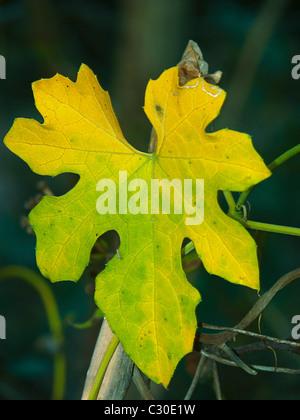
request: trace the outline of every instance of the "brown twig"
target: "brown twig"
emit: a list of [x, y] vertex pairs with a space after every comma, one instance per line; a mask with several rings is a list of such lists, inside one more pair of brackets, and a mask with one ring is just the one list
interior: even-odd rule
[[217, 364], [215, 361], [211, 360], [210, 361], [210, 365], [212, 373], [214, 383], [214, 387], [216, 395], [216, 397], [218, 401], [222, 401], [222, 394], [220, 381]]
[[273, 341], [271, 342], [267, 341], [263, 342], [258, 342], [245, 345], [236, 347], [235, 348], [234, 350], [237, 355], [240, 356], [256, 353], [269, 351], [269, 349], [265, 344], [271, 345], [274, 350], [280, 350], [287, 351], [291, 353], [296, 355], [300, 355], [300, 343], [297, 343], [291, 340], [286, 342], [288, 343], [287, 344], [283, 344], [279, 341], [278, 343]]
[[199, 362], [194, 376], [191, 384], [189, 389], [188, 390], [184, 399], [185, 400], [190, 400], [200, 379], [203, 374], [205, 365], [207, 361], [207, 358], [202, 354]]
[[150, 379], [146, 378], [137, 367], [135, 364], [133, 371], [133, 375], [132, 379], [139, 393], [145, 401], [146, 400], [154, 400], [154, 398], [150, 391]]
[[[287, 374], [300, 375], [300, 370], [296, 370], [292, 369], [277, 367], [278, 368], [267, 366], [255, 365], [251, 365], [251, 368], [260, 371], [275, 373], [282, 374]], [[209, 359], [213, 360], [219, 363], [229, 366], [237, 368], [238, 367], [236, 363], [228, 359], [228, 358], [217, 355], [212, 351], [208, 351], [206, 348], [202, 350], [202, 355], [203, 355]]]
[[[259, 299], [244, 318], [235, 328], [216, 326], [199, 322], [199, 327], [223, 332], [216, 334], [208, 334], [198, 331], [196, 335], [194, 350], [200, 352], [201, 356], [200, 366], [202, 372], [201, 361], [208, 359], [213, 362], [213, 374], [217, 398], [221, 398], [221, 393], [219, 380], [216, 368], [216, 363], [219, 363], [234, 367], [238, 367], [252, 375], [256, 375], [258, 371], [271, 372], [276, 373], [300, 375], [300, 370], [278, 367], [276, 362], [276, 367], [256, 365], [248, 365], [240, 359], [246, 355], [268, 350], [270, 347], [274, 350], [286, 350], [295, 354], [300, 354], [300, 343], [295, 341], [276, 338], [254, 333], [244, 330], [257, 318], [258, 318], [276, 295], [280, 291], [300, 277], [300, 269], [296, 269], [279, 279], [272, 288]], [[262, 340], [261, 342], [234, 348], [232, 349], [226, 344], [230, 341], [235, 339], [239, 334]], [[199, 380], [198, 368], [187, 395], [190, 397], [196, 386]]]
[[[283, 289], [295, 280], [300, 278], [300, 269], [296, 269], [279, 279], [273, 287], [260, 298], [248, 313], [243, 319], [235, 328], [237, 330], [245, 330], [265, 309], [277, 294], [277, 293]], [[198, 332], [196, 336], [196, 342], [207, 344], [223, 345], [222, 344], [232, 340], [239, 334], [239, 332], [233, 331], [227, 331], [222, 333], [216, 334], [206, 334]]]
[[200, 323], [201, 327], [203, 328], [215, 330], [226, 331], [230, 331], [239, 334], [244, 335], [255, 338], [258, 338], [267, 342], [271, 345], [271, 343], [275, 343], [278, 345], [285, 345], [289, 348], [291, 347], [295, 348], [296, 352], [300, 352], [300, 343], [295, 342], [295, 341], [280, 339], [259, 334], [235, 328], [225, 327], [221, 327], [208, 324]]

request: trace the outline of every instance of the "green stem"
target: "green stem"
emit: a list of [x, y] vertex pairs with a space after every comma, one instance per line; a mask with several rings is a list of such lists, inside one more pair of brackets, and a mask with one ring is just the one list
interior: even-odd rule
[[[295, 156], [300, 153], [300, 144], [298, 144], [298, 145], [284, 153], [276, 159], [270, 164], [268, 165], [268, 169], [272, 172], [281, 165], [291, 158]], [[255, 187], [256, 186], [252, 186], [252, 187], [245, 191], [241, 194], [237, 203], [235, 207], [235, 212], [240, 212], [243, 205], [246, 201], [248, 197]]]
[[282, 234], [297, 236], [300, 236], [300, 228], [289, 227], [277, 225], [268, 224], [264, 223], [251, 221], [246, 221], [248, 222], [242, 222], [245, 227], [250, 229], [263, 231]]
[[[249, 195], [256, 186], [252, 186], [252, 187], [242, 193], [239, 198], [237, 203], [235, 204], [233, 196], [230, 191], [224, 191], [224, 196], [227, 202], [229, 209], [228, 216], [229, 216], [243, 224], [247, 228], [251, 229], [264, 231], [268, 232], [284, 234], [296, 236], [300, 236], [300, 229], [298, 228], [289, 227], [281, 226], [249, 221], [243, 222], [240, 216], [241, 210]], [[300, 153], [300, 143], [298, 145], [284, 153], [267, 166], [271, 172], [272, 172], [281, 165], [291, 158], [295, 156]], [[182, 249], [182, 256], [184, 257], [195, 249], [192, 241]]]
[[298, 144], [298, 145], [291, 149], [286, 152], [273, 161], [268, 167], [270, 171], [273, 171], [278, 167], [284, 163], [291, 158], [295, 156], [300, 153], [300, 144]]
[[102, 317], [104, 316], [102, 312], [99, 308], [97, 308], [91, 318], [85, 322], [81, 323], [75, 323], [71, 318], [71, 317], [67, 320], [72, 327], [81, 330], [86, 329], [92, 327], [95, 323], [95, 322], [99, 321], [104, 318]]
[[[235, 217], [233, 219], [240, 222], [245, 227], [249, 229], [262, 231], [280, 234], [283, 234], [295, 236], [300, 236], [300, 228], [290, 227], [270, 224], [258, 222], [250, 221], [244, 222], [240, 219], [239, 219]], [[182, 250], [182, 256], [186, 256], [187, 255], [195, 249], [194, 246], [193, 242], [189, 242]]]
[[101, 362], [95, 381], [91, 390], [88, 400], [96, 400], [106, 371], [112, 357], [119, 343], [119, 338], [115, 335], [112, 339]]
[[255, 187], [256, 186], [252, 186], [241, 194], [236, 205], [235, 210], [237, 213], [241, 211], [242, 207], [246, 201], [247, 201], [248, 197]]
[[62, 400], [64, 396], [66, 373], [66, 365], [64, 352], [61, 350], [64, 339], [63, 328], [56, 302], [51, 289], [41, 276], [29, 269], [24, 267], [8, 266], [0, 269], [0, 281], [9, 278], [19, 278], [25, 281], [36, 289], [42, 300], [45, 308], [50, 329], [56, 344], [58, 345], [58, 350], [54, 356], [54, 379], [52, 399], [55, 400]]
[[236, 212], [236, 204], [232, 194], [230, 191], [223, 191], [224, 196], [227, 202], [229, 209], [228, 215], [234, 215]]

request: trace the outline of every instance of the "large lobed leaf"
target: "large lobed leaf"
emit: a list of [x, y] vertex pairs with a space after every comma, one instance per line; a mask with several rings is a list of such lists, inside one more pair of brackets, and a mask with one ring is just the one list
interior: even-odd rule
[[[156, 382], [167, 386], [180, 359], [192, 350], [196, 327], [195, 309], [200, 300], [199, 292], [187, 281], [181, 265], [181, 248], [184, 238], [191, 238], [207, 271], [222, 277], [227, 281], [259, 289], [259, 275], [255, 242], [242, 225], [226, 216], [219, 207], [217, 199], [218, 190], [242, 191], [270, 176], [270, 172], [254, 149], [250, 136], [226, 129], [212, 134], [205, 133], [206, 126], [217, 117], [226, 95], [220, 88], [210, 85], [201, 77], [182, 87], [178, 85], [178, 68], [172, 68], [164, 72], [158, 80], [149, 82], [146, 93], [145, 111], [157, 134], [157, 153], [147, 154], [134, 149], [124, 138], [112, 108], [109, 96], [99, 85], [96, 77], [87, 66], [82, 65], [75, 83], [60, 75], [33, 83], [33, 89], [37, 108], [45, 119], [43, 124], [27, 119], [17, 119], [5, 140], [7, 147], [27, 162], [33, 171], [41, 175], [56, 175], [68, 172], [79, 174], [81, 179], [72, 190], [62, 197], [44, 197], [39, 205], [30, 213], [30, 221], [37, 236], [37, 263], [42, 273], [53, 282], [67, 280], [78, 281], [89, 261], [91, 249], [99, 236], [110, 230], [116, 230], [120, 236], [121, 243], [119, 254], [110, 261], [107, 267], [96, 279], [96, 302], [107, 318], [109, 325], [119, 338], [126, 352], [144, 373]], [[185, 224], [186, 214], [131, 214], [99, 215], [96, 210], [96, 202], [99, 195], [95, 186], [101, 178], [111, 178], [118, 184], [120, 171], [128, 171], [128, 181], [138, 178], [146, 179], [150, 190], [151, 179], [205, 179], [205, 215], [203, 224], [191, 226]]]

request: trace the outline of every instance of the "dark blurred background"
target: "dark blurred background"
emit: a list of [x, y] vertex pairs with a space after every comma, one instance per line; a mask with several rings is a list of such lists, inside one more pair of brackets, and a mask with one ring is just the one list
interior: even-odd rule
[[[300, 52], [300, 2], [284, 0], [118, 0], [68, 0], [62, 1], [38, 0], [0, 1], [0, 55], [5, 56], [7, 64], [7, 80], [0, 80], [0, 137], [4, 138], [16, 117], [41, 118], [35, 108], [31, 88], [33, 81], [60, 73], [74, 80], [82, 61], [90, 66], [97, 75], [102, 87], [110, 92], [115, 111], [127, 140], [143, 151], [147, 150], [151, 128], [142, 110], [147, 80], [157, 78], [164, 70], [177, 64], [189, 39], [197, 41], [212, 72], [219, 70], [225, 72], [220, 86], [228, 92], [227, 101], [215, 125], [215, 129], [227, 127], [252, 134], [255, 147], [267, 163], [299, 143], [300, 125], [300, 81], [291, 79], [292, 57]], [[43, 307], [36, 292], [17, 278], [0, 282], [0, 313], [7, 319], [7, 341], [0, 341], [0, 399], [47, 399], [51, 395], [53, 366], [52, 359], [41, 343], [50, 332]], [[28, 213], [23, 204], [38, 193], [37, 184], [42, 178], [32, 173], [26, 164], [12, 154], [0, 141], [0, 268], [9, 265], [25, 266], [38, 272], [35, 261], [35, 237], [21, 227], [21, 218]], [[299, 227], [299, 155], [276, 171], [273, 177], [257, 187], [250, 197], [252, 210], [251, 220]], [[201, 267], [188, 278], [201, 290], [203, 302], [198, 309], [199, 321], [221, 325], [233, 326], [243, 317], [257, 299], [257, 294], [249, 289], [235, 286], [208, 274]], [[300, 399], [300, 380], [297, 376], [262, 374], [254, 378], [237, 369], [220, 367], [220, 375], [223, 394], [225, 399]], [[266, 291], [283, 275], [299, 266], [300, 239], [296, 237], [253, 232], [259, 245], [262, 291]], [[89, 362], [99, 330], [99, 323], [90, 329], [78, 330], [65, 323], [67, 366], [66, 399], [80, 399]], [[89, 319], [95, 308], [92, 295], [93, 277], [88, 271], [77, 285], [65, 283], [51, 286], [57, 300], [62, 319], [72, 316], [78, 323]], [[278, 296], [265, 312], [262, 321], [262, 333], [279, 337], [290, 337], [292, 316], [300, 313], [299, 295], [300, 285], [296, 282]], [[168, 392], [155, 386], [153, 392], [157, 398], [182, 399], [190, 383], [197, 361], [196, 356], [188, 356], [180, 363]], [[57, 196], [71, 189], [77, 179], [68, 173], [53, 179], [43, 178]], [[197, 386], [194, 399], [215, 399], [210, 377]], [[280, 367], [299, 368], [300, 360], [291, 354], [278, 353]], [[257, 364], [275, 365], [272, 351], [251, 358]], [[128, 396], [138, 398], [133, 387]], [[257, 332], [257, 323], [252, 329]]]

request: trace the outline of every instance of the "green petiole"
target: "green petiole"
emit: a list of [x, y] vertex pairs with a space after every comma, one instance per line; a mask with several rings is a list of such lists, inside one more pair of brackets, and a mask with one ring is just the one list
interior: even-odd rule
[[300, 236], [300, 228], [289, 227], [277, 225], [263, 223], [250, 221], [243, 222], [244, 226], [250, 229], [263, 231], [268, 232], [283, 234], [295, 236]]
[[[229, 207], [228, 216], [238, 221], [243, 224], [246, 228], [274, 233], [290, 235], [295, 236], [300, 236], [300, 228], [290, 227], [270, 224], [264, 223], [259, 222], [249, 221], [244, 222], [241, 217], [241, 210], [249, 195], [255, 187], [255, 185], [242, 193], [239, 198], [237, 203], [235, 203], [232, 193], [229, 191], [224, 191], [224, 196]], [[298, 145], [284, 153], [267, 166], [271, 172], [272, 172], [281, 165], [291, 158], [295, 156], [300, 153], [300, 143]], [[192, 242], [191, 242], [182, 249], [182, 257], [188, 254], [194, 250], [194, 246]]]
[[[281, 165], [291, 158], [295, 156], [300, 153], [300, 144], [298, 144], [298, 145], [284, 153], [276, 159], [270, 164], [268, 165], [268, 169], [272, 172]], [[237, 203], [235, 207], [235, 212], [240, 212], [243, 205], [246, 201], [248, 197], [253, 190], [255, 186], [253, 186], [241, 194]], [[231, 207], [229, 207], [230, 209], [231, 211]]]
[[108, 347], [99, 367], [96, 378], [91, 390], [88, 400], [96, 400], [105, 374], [108, 366], [113, 355], [119, 343], [119, 339], [115, 334]]

